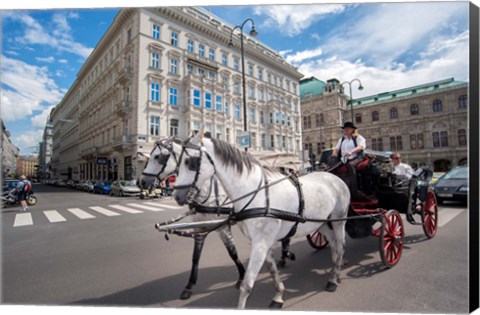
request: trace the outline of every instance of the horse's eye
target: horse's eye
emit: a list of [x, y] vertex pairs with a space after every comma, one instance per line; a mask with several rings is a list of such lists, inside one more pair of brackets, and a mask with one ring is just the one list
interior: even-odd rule
[[155, 154], [154, 159], [158, 161], [160, 157], [160, 155], [156, 155]]

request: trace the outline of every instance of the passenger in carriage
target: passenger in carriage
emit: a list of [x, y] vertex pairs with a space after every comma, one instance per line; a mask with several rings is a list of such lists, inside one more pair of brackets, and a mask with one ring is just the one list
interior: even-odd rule
[[414, 173], [413, 169], [408, 164], [404, 163], [401, 162], [401, 157], [399, 153], [395, 152], [390, 155], [390, 157], [394, 166], [394, 169], [393, 174], [399, 175], [400, 176], [404, 176], [406, 179], [410, 180], [412, 177]]
[[344, 176], [342, 178], [349, 188], [353, 200], [371, 200], [371, 198], [357, 189], [357, 178], [356, 167], [359, 162], [361, 162], [363, 156], [363, 152], [366, 148], [366, 141], [364, 137], [359, 134], [355, 125], [351, 122], [345, 122], [344, 126], [342, 127], [344, 134], [339, 140], [332, 153], [332, 158], [337, 158], [346, 159], [347, 161], [346, 165], [349, 172]]

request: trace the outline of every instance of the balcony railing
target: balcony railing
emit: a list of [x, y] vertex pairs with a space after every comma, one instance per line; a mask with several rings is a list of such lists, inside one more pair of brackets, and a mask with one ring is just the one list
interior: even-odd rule
[[130, 115], [132, 111], [131, 102], [128, 100], [123, 100], [117, 104], [116, 105], [115, 111], [118, 116], [123, 116]]
[[133, 75], [133, 70], [132, 66], [128, 65], [125, 65], [125, 66], [119, 69], [118, 72], [118, 81], [120, 84], [124, 84], [128, 82], [132, 79]]
[[131, 149], [133, 143], [133, 139], [132, 135], [123, 134], [123, 135], [118, 136], [114, 137], [113, 149], [113, 150], [121, 152], [124, 151]]

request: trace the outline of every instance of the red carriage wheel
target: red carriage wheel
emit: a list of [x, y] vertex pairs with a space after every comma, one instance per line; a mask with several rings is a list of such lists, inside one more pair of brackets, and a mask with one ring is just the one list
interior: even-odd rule
[[403, 250], [404, 236], [404, 227], [402, 219], [398, 211], [394, 210], [389, 210], [384, 217], [383, 227], [381, 229], [379, 241], [379, 250], [382, 261], [387, 268], [391, 268], [399, 262]]
[[307, 235], [307, 240], [311, 247], [312, 247], [318, 250], [325, 248], [329, 243], [325, 237], [317, 230], [309, 235]]
[[435, 195], [433, 191], [429, 190], [427, 193], [427, 197], [424, 203], [423, 208], [421, 213], [423, 230], [425, 234], [429, 239], [434, 237], [436, 233], [437, 229], [438, 219], [438, 208], [436, 199]]

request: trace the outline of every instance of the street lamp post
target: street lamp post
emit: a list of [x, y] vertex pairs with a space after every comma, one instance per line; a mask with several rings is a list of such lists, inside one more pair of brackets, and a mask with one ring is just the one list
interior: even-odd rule
[[[243, 99], [243, 111], [244, 127], [244, 131], [247, 132], [247, 114], [246, 95], [246, 91], [245, 68], [244, 51], [243, 36], [244, 38], [243, 32], [243, 28], [246, 23], [250, 21], [252, 25], [252, 28], [250, 32], [250, 36], [256, 36], [257, 34], [255, 29], [254, 22], [251, 18], [247, 18], [241, 25], [236, 25], [232, 30], [230, 36], [230, 40], [228, 46], [233, 48], [233, 34], [236, 29], [240, 29], [240, 48], [241, 52], [242, 72], [242, 77]], [[245, 147], [245, 151], [247, 151], [247, 147]]]
[[344, 84], [348, 84], [349, 88], [349, 95], [350, 99], [349, 100], [351, 112], [351, 122], [354, 123], [353, 108], [352, 89], [352, 85], [356, 80], [359, 84], [358, 90], [363, 90], [363, 86], [361, 82], [358, 78], [356, 78], [350, 81], [346, 81], [341, 84], [343, 91], [343, 86]]

